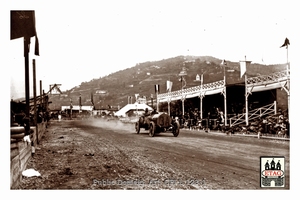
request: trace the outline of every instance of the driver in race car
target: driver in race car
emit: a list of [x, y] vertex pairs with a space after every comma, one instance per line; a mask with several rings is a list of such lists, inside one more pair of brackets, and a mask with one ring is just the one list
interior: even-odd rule
[[143, 116], [143, 123], [145, 124], [146, 123], [146, 119], [148, 119], [145, 117], [150, 116], [150, 112], [149, 112], [148, 108], [146, 108], [144, 113]]

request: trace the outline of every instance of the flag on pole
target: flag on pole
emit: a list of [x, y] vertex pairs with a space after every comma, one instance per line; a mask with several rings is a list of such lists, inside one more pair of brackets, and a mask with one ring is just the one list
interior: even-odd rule
[[201, 82], [199, 83], [203, 84], [203, 74], [201, 74], [201, 77], [198, 73], [196, 76], [196, 80], [194, 81]]
[[171, 92], [172, 88], [173, 82], [172, 82], [168, 80], [167, 79], [166, 86], [166, 92]]
[[279, 47], [281, 48], [286, 46], [287, 49], [289, 44], [290, 45], [289, 39], [287, 38], [286, 38], [283, 45]]
[[244, 61], [240, 61], [240, 78], [242, 78], [246, 71], [246, 62]]
[[182, 89], [186, 87], [186, 81], [184, 77], [181, 77], [182, 81], [183, 83], [184, 81], [184, 83], [182, 87]]
[[155, 87], [155, 93], [159, 93], [160, 89], [159, 88], [159, 84], [156, 84]]
[[222, 59], [221, 65], [227, 65], [227, 63], [225, 59], [223, 61]]
[[136, 101], [137, 99], [139, 95], [140, 94], [135, 94], [135, 95]]
[[247, 68], [251, 62], [252, 61], [240, 61], [240, 77], [241, 79], [246, 72]]

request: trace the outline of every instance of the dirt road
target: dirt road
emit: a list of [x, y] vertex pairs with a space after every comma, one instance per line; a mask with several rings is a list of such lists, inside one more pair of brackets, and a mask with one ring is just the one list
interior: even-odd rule
[[41, 177], [23, 178], [19, 189], [260, 189], [260, 156], [285, 156], [285, 189], [289, 189], [289, 179], [290, 173], [289, 166], [290, 160], [289, 141], [268, 140], [249, 137], [229, 136], [222, 133], [207, 133], [200, 131], [181, 130], [179, 137], [173, 137], [172, 133], [161, 133], [153, 137], [149, 137], [148, 133], [142, 129], [140, 134], [136, 134], [132, 124], [127, 124], [117, 121], [110, 121], [99, 119], [92, 120], [52, 121], [44, 137], [37, 148], [34, 158], [30, 160], [27, 168], [33, 168], [41, 173]]

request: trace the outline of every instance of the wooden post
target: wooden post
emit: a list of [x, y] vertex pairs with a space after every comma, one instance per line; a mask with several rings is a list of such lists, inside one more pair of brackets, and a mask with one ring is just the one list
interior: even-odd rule
[[182, 102], [182, 117], [184, 120], [184, 111], [185, 113], [184, 108], [184, 103], [183, 90], [183, 77], [181, 77], [181, 90], [182, 100], [181, 98]]
[[170, 101], [168, 99], [168, 114], [170, 117]]
[[70, 99], [70, 119], [72, 119], [72, 106], [73, 108], [72, 103], [72, 99]]
[[35, 59], [33, 59], [33, 87], [34, 103], [34, 124], [36, 127], [36, 138], [37, 144], [39, 144], [38, 133], [38, 127], [37, 120], [38, 114], [37, 110], [36, 95], [36, 72]]
[[30, 94], [29, 85], [30, 87], [29, 78], [29, 53], [30, 37], [24, 37], [24, 49], [25, 67], [25, 92], [26, 106], [25, 110], [26, 120], [25, 125], [26, 123], [25, 130], [25, 134], [28, 135], [29, 135], [30, 127], [30, 122], [29, 124], [30, 116], [30, 105], [29, 98]]
[[227, 97], [226, 90], [226, 86], [224, 86], [224, 125], [227, 126]]
[[157, 108], [157, 112], [159, 112], [159, 103], [158, 94], [158, 90], [156, 94]]
[[[248, 62], [250, 65], [251, 61], [246, 61], [246, 55], [245, 57], [245, 61], [240, 61], [241, 70], [242, 70], [242, 66], [245, 67], [245, 72], [243, 73], [245, 73], [244, 77], [245, 81], [244, 79], [245, 83], [245, 119], [246, 125], [247, 127], [249, 123], [248, 112], [248, 97], [251, 92], [248, 91], [247, 80], [247, 68]], [[241, 75], [242, 77], [242, 74]]]
[[247, 82], [247, 74], [245, 74], [245, 117], [246, 125], [247, 127], [249, 122], [248, 121], [248, 97], [249, 93], [248, 95]]
[[151, 99], [151, 107], [154, 108], [153, 105], [153, 95], [152, 93], [150, 97]]
[[43, 93], [42, 91], [43, 95], [42, 97], [43, 101], [43, 107], [44, 109], [46, 104], [45, 95], [45, 91], [43, 90], [42, 89]]
[[42, 80], [40, 80], [40, 106], [44, 105], [43, 104], [43, 100], [42, 91]]

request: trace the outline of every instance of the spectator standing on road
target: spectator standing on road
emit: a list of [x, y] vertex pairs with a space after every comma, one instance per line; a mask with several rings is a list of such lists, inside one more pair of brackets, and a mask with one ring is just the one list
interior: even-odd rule
[[219, 113], [218, 119], [219, 123], [219, 127], [220, 131], [222, 131], [224, 124], [225, 121], [223, 112], [221, 110]]

